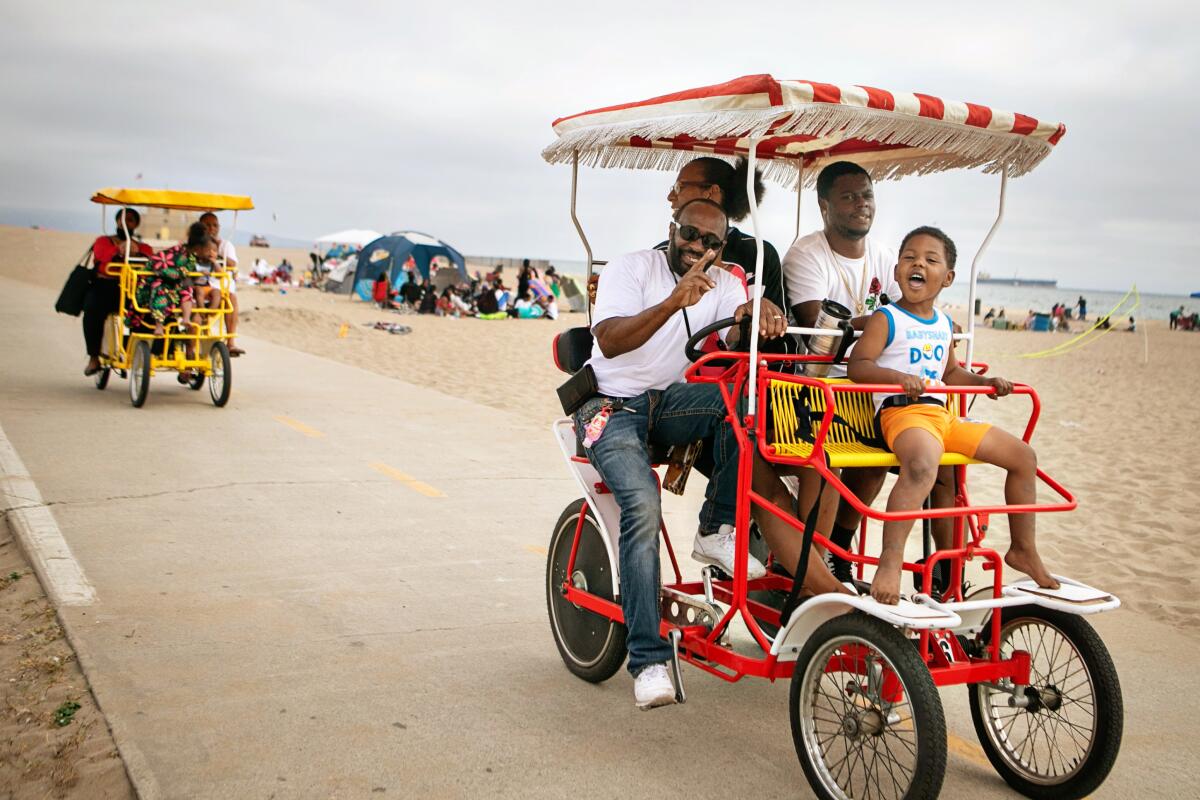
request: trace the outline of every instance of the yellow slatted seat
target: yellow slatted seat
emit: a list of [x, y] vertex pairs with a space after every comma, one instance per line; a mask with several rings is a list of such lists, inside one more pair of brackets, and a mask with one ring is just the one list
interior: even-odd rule
[[[835, 415], [824, 444], [830, 467], [891, 467], [900, 465], [896, 456], [884, 448], [881, 436], [876, 429], [874, 407], [871, 394], [863, 392], [837, 392], [835, 396]], [[815, 387], [790, 381], [774, 379], [769, 384], [775, 454], [783, 456], [808, 458], [813, 450], [813, 441], [826, 407], [824, 393]], [[959, 454], [945, 453], [940, 462], [944, 466], [983, 463]], [[951, 411], [957, 413], [961, 395], [948, 396]], [[820, 379], [827, 384], [849, 384], [849, 379]]]

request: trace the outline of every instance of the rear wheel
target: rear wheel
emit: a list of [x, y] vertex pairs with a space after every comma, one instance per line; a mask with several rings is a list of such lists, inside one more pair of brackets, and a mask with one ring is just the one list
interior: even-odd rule
[[799, 655], [791, 684], [790, 709], [793, 739], [798, 757], [815, 795], [826, 800], [871, 797], [911, 800], [937, 797], [942, 785], [946, 760], [946, 728], [940, 699], [929, 672], [916, 649], [895, 627], [857, 611], [827, 621], [812, 634]]
[[[585, 501], [581, 499], [569, 505], [556, 523], [548, 550], [547, 573], [547, 602], [550, 621], [556, 645], [567, 668], [580, 678], [595, 683], [607, 680], [619, 670], [627, 655], [625, 626], [570, 603], [563, 595], [563, 586], [569, 580], [572, 585], [610, 601], [614, 599], [613, 586], [613, 571], [605, 542], [591, 513], [584, 514]], [[580, 515], [584, 516], [573, 572], [568, 577], [567, 570]]]
[[151, 349], [149, 343], [144, 340], [138, 340], [134, 349], [129, 376], [130, 397], [132, 405], [136, 408], [142, 407], [146, 401], [149, 389], [151, 366]]
[[[989, 760], [1004, 780], [1017, 791], [1031, 798], [1079, 798], [1094, 792], [1106, 778], [1118, 756], [1123, 730], [1123, 701], [1117, 673], [1107, 649], [1093, 628], [1082, 617], [1032, 606], [1003, 609], [1000, 645], [1001, 656], [1006, 659], [1018, 648], [1031, 654], [1030, 685], [1019, 695], [1019, 705], [1010, 705], [1011, 691], [980, 683], [968, 686], [971, 713], [978, 737]], [[986, 643], [992, 627], [988, 623], [983, 639]]]
[[228, 402], [231, 392], [231, 360], [227, 344], [223, 342], [215, 342], [209, 354], [210, 362], [209, 381], [210, 395], [215, 406], [222, 407]]
[[111, 373], [111, 368], [107, 367], [103, 367], [95, 374], [95, 385], [97, 389], [102, 391], [107, 388]]
[[188, 379], [187, 384], [188, 388], [194, 391], [200, 390], [204, 385], [206, 376], [204, 372], [196, 370], [192, 376]]

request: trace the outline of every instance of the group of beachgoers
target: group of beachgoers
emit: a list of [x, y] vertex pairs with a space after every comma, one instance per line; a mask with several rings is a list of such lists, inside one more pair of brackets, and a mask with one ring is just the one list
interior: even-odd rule
[[[794, 352], [799, 345], [786, 332], [789, 323], [812, 328], [824, 301], [831, 300], [851, 311], [850, 325], [863, 333], [849, 353], [848, 366], [832, 365], [828, 376], [875, 384], [899, 384], [903, 392], [873, 395], [882, 439], [900, 461], [900, 473], [886, 505], [889, 511], [917, 510], [928, 497], [936, 508], [954, 505], [953, 473], [939, 464], [943, 452], [960, 453], [1007, 469], [1005, 497], [1012, 505], [1036, 502], [1036, 453], [1022, 440], [988, 424], [960, 418], [944, 406], [945, 395], [926, 393], [930, 385], [985, 386], [1001, 397], [1013, 391], [1009, 380], [975, 374], [956, 361], [953, 321], [935, 305], [940, 292], [955, 279], [956, 247], [947, 233], [928, 225], [915, 229], [899, 241], [899, 251], [869, 235], [876, 211], [871, 175], [855, 163], [837, 161], [821, 170], [815, 187], [824, 227], [796, 239], [781, 261], [775, 248], [764, 240], [761, 274], [756, 270], [757, 240], [732, 225], [749, 214], [748, 165], [703, 156], [684, 165], [666, 196], [672, 212], [665, 242], [615, 259], [604, 268], [595, 287], [591, 356], [584, 369], [593, 372], [596, 391], [572, 410], [578, 441], [620, 507], [619, 555], [621, 596], [636, 706], [645, 709], [676, 702], [668, 667], [673, 651], [659, 633], [659, 536], [661, 501], [648, 447], [705, 442], [695, 468], [710, 477], [691, 556], [734, 574], [738, 449], [718, 385], [683, 381], [688, 362], [683, 348], [693, 332], [729, 316], [740, 322], [752, 313], [751, 292], [763, 287], [758, 331], [736, 324], [724, 335], [727, 346], [738, 347], [745, 333], [756, 333], [768, 352]], [[780, 508], [796, 508], [800, 520], [815, 512], [816, 530], [826, 532], [834, 547], [827, 554], [814, 546], [803, 575], [801, 597], [830, 592], [856, 593], [847, 554], [862, 516], [810, 470], [766, 463], [755, 451], [752, 488]], [[882, 555], [869, 592], [879, 603], [899, 603], [904, 546], [912, 520], [884, 523]], [[1058, 588], [1035, 548], [1034, 515], [1010, 516], [1011, 547], [1005, 561], [1047, 589]], [[802, 562], [802, 537], [790, 524], [756, 506], [753, 514], [781, 572], [795, 571]], [[845, 468], [839, 478], [862, 503], [870, 504], [882, 488], [887, 468]], [[934, 519], [932, 536], [940, 550], [953, 546], [952, 520]], [[767, 568], [750, 553], [748, 578], [764, 577]], [[798, 479], [796, 496], [781, 479], [786, 473]], [[753, 191], [760, 201], [764, 186], [756, 174]]]
[[[224, 291], [219, 277], [212, 273], [237, 269], [237, 253], [231, 241], [220, 238], [220, 223], [216, 213], [206, 212], [189, 226], [185, 241], [157, 252], [137, 236], [141, 215], [133, 208], [121, 208], [115, 215], [116, 232], [96, 238], [90, 250], [93, 274], [83, 306], [82, 325], [88, 360], [83, 374], [90, 376], [99, 372], [106, 319], [119, 311], [121, 265], [129, 262], [150, 274], [138, 281], [127, 319], [130, 330], [164, 335], [167, 326], [174, 323], [180, 333], [189, 333], [199, 322], [196, 309], [224, 310], [230, 356], [242, 356], [246, 352], [235, 344], [238, 316], [236, 282], [230, 278], [225, 283], [229, 291]], [[186, 370], [179, 373], [179, 382], [186, 382], [195, 377]]]
[[[1037, 330], [1037, 320], [1041, 315], [1049, 318], [1047, 329], [1053, 331], [1070, 332], [1070, 322], [1073, 318], [1083, 321], [1087, 321], [1087, 300], [1081, 295], [1076, 302], [1070, 305], [1063, 302], [1055, 303], [1048, 313], [1029, 309], [1024, 321], [1018, 322], [1006, 319], [1006, 308], [989, 308], [982, 321], [985, 326], [989, 325], [1014, 330]], [[1078, 316], [1073, 315], [1077, 308]]]
[[1181, 305], [1177, 310], [1172, 310], [1169, 314], [1169, 330], [1182, 330], [1195, 331], [1200, 330], [1200, 314], [1193, 312], [1189, 313], [1185, 311], [1185, 307]]
[[254, 259], [247, 276], [247, 283], [252, 285], [283, 286], [297, 286], [302, 284], [295, 276], [295, 268], [286, 257], [282, 258], [279, 264], [272, 265], [267, 259], [259, 257]]
[[506, 286], [501, 264], [486, 274], [476, 271], [471, 279], [438, 290], [428, 278], [419, 278], [414, 261], [410, 260], [401, 272], [403, 278], [395, 288], [387, 271], [381, 271], [373, 283], [372, 300], [383, 309], [401, 309], [423, 314], [451, 317], [475, 317], [484, 319], [529, 318], [558, 319], [558, 301], [561, 293], [557, 271], [553, 265], [547, 267], [543, 276], [526, 258], [518, 271], [516, 288]]

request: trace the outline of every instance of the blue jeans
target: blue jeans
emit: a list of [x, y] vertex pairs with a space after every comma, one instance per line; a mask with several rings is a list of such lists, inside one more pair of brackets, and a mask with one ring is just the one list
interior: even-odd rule
[[[673, 651], [660, 635], [660, 579], [659, 540], [661, 500], [656, 476], [650, 466], [649, 444], [684, 444], [711, 436], [714, 465], [700, 516], [700, 533], [713, 533], [723, 524], [735, 523], [738, 449], [731, 427], [725, 423], [726, 409], [717, 385], [680, 383], [661, 391], [653, 389], [627, 401], [613, 412], [599, 440], [587, 451], [590, 460], [612, 492], [621, 511], [619, 547], [620, 595], [628, 634], [629, 670], [635, 677], [645, 666], [669, 660]], [[605, 398], [596, 398], [585, 403], [575, 414], [576, 436], [582, 441], [585, 426], [603, 405]]]

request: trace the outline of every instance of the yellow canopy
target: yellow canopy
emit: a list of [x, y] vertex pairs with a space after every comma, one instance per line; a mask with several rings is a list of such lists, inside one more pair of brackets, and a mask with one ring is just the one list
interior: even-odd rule
[[111, 205], [124, 205], [196, 211], [250, 210], [254, 208], [252, 199], [247, 196], [168, 190], [117, 188], [106, 188], [97, 191], [90, 200], [95, 203]]

